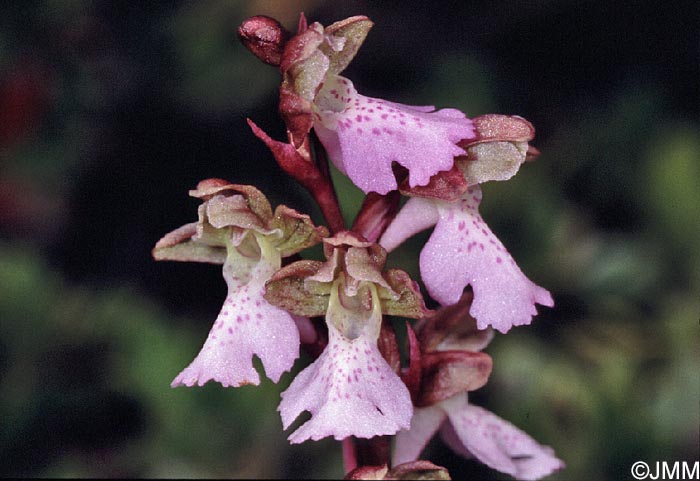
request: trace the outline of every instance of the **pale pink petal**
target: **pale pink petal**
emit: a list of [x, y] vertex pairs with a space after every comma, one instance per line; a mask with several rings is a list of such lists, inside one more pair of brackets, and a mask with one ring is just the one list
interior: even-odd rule
[[414, 408], [414, 412], [409, 430], [400, 431], [395, 438], [395, 445], [393, 459], [394, 466], [404, 463], [414, 461], [418, 459], [422, 451], [441, 425], [446, 419], [446, 414], [439, 406], [430, 406], [423, 408]]
[[454, 431], [464, 447], [480, 461], [492, 468], [523, 480], [536, 480], [548, 475], [564, 467], [564, 463], [556, 457], [550, 447], [541, 445], [528, 435], [511, 424], [483, 408], [467, 404], [466, 397], [457, 396], [440, 404], [447, 412]]
[[549, 292], [530, 281], [522, 272], [502, 244], [493, 234], [478, 213], [478, 207], [481, 200], [481, 190], [477, 185], [469, 189], [462, 200], [454, 202], [435, 201], [439, 212], [439, 218], [434, 231], [420, 254], [420, 267], [422, 278], [430, 295], [441, 304], [450, 305], [457, 302], [467, 284], [472, 286], [475, 296], [469, 313], [477, 320], [478, 329], [484, 329], [490, 325], [504, 333], [514, 326], [531, 323], [531, 317], [537, 313], [535, 303], [552, 307], [553, 301]]
[[408, 390], [382, 357], [376, 345], [376, 340], [361, 336], [349, 341], [330, 324], [329, 329], [329, 344], [319, 358], [299, 374], [288, 389], [283, 393], [279, 409], [285, 430], [304, 411], [309, 411], [313, 417], [288, 437], [291, 443], [300, 443], [308, 439], [317, 440], [330, 435], [339, 440], [351, 436], [366, 438], [382, 435], [390, 435], [409, 427], [412, 411], [412, 404]]
[[279, 267], [280, 259], [264, 249], [261, 258], [248, 273], [243, 267], [248, 261], [239, 254], [230, 254], [224, 266], [224, 274], [229, 290], [223, 306], [202, 349], [193, 362], [174, 379], [171, 386], [201, 386], [212, 379], [225, 387], [260, 383], [259, 376], [252, 364], [253, 355], [257, 355], [262, 362], [267, 376], [276, 383], [283, 372], [290, 370], [299, 353], [299, 332], [294, 321], [289, 313], [268, 303], [263, 297], [264, 284]]
[[438, 211], [435, 202], [430, 199], [425, 199], [416, 197], [412, 197], [405, 204], [388, 227], [380, 239], [380, 243], [388, 252], [392, 251], [410, 237], [418, 233], [435, 225], [438, 220]]
[[357, 93], [350, 81], [340, 76], [330, 76], [314, 100], [317, 110], [314, 127], [335, 165], [349, 177], [363, 191], [384, 194], [397, 188], [391, 165], [396, 162], [409, 170], [409, 185], [426, 185], [434, 174], [452, 168], [455, 156], [464, 155], [465, 151], [456, 145], [460, 140], [475, 137], [473, 123], [461, 112], [452, 108], [432, 112], [432, 107], [414, 107], [363, 96]]

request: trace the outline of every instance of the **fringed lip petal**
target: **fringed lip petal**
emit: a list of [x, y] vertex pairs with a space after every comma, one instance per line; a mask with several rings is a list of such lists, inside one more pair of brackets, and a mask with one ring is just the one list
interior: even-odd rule
[[434, 299], [444, 306], [456, 304], [462, 295], [465, 287], [470, 284], [474, 292], [474, 299], [469, 312], [476, 319], [478, 329], [485, 329], [490, 326], [504, 333], [514, 326], [530, 323], [533, 315], [537, 313], [535, 305], [553, 306], [553, 299], [547, 290], [533, 283], [524, 275], [503, 245], [486, 225], [478, 212], [482, 194], [479, 185], [469, 188], [462, 199], [452, 202], [413, 197], [409, 200], [386, 230], [380, 242], [389, 252], [411, 236], [434, 225], [435, 229], [421, 252], [419, 261], [422, 278], [427, 290]]
[[295, 322], [289, 313], [268, 303], [263, 296], [265, 283], [280, 265], [279, 254], [269, 246], [264, 245], [265, 240], [258, 238], [261, 243], [261, 258], [247, 273], [246, 262], [236, 250], [231, 252], [224, 266], [224, 276], [229, 288], [228, 295], [203, 347], [193, 362], [174, 379], [171, 386], [201, 386], [211, 380], [221, 383], [225, 387], [260, 383], [259, 376], [253, 366], [252, 359], [255, 354], [260, 358], [267, 376], [277, 383], [283, 372], [290, 370], [299, 353], [299, 331]]
[[456, 143], [475, 136], [473, 122], [461, 112], [454, 109], [434, 110], [432, 106], [409, 106], [363, 96], [358, 94], [349, 80], [339, 76], [329, 76], [314, 102], [317, 109], [315, 116], [314, 128], [336, 166], [366, 193], [374, 191], [383, 194], [396, 189], [397, 185], [392, 169], [392, 163], [396, 162], [409, 170], [409, 182], [411, 186], [427, 184], [433, 174], [452, 168], [455, 157], [467, 153]]
[[491, 231], [478, 213], [478, 207], [481, 200], [481, 189], [477, 186], [469, 189], [462, 200], [455, 203], [437, 202], [439, 217], [434, 232], [420, 254], [420, 267], [423, 280], [430, 295], [443, 305], [450, 305], [457, 302], [467, 284], [472, 286], [475, 296], [469, 313], [476, 319], [479, 330], [491, 326], [504, 333], [514, 326], [530, 323], [533, 315], [537, 314], [536, 303], [548, 306], [553, 306], [552, 297], [547, 290], [534, 284], [522, 272], [502, 244]]
[[408, 389], [382, 356], [377, 345], [381, 322], [381, 306], [375, 286], [370, 287], [372, 307], [370, 311], [345, 309], [339, 299], [345, 287], [339, 278], [333, 285], [326, 320], [328, 326], [329, 340], [327, 347], [315, 362], [302, 371], [283, 394], [279, 409], [285, 430], [304, 411], [311, 412], [311, 418], [288, 437], [291, 443], [300, 443], [309, 439], [316, 440], [329, 436], [339, 440], [352, 436], [363, 438], [392, 434], [409, 427], [413, 409]]
[[363, 438], [394, 434], [399, 430], [408, 428], [412, 413], [412, 406], [408, 390], [382, 357], [374, 340], [361, 337], [349, 340], [331, 327], [329, 331], [330, 338], [327, 348], [317, 360], [298, 375], [288, 389], [283, 394], [279, 409], [285, 430], [304, 411], [309, 411], [313, 417], [289, 436], [290, 443], [300, 443], [309, 439], [316, 440], [329, 436], [339, 440], [352, 436]]
[[299, 352], [299, 333], [295, 323], [287, 312], [268, 304], [261, 296], [259, 290], [257, 294], [250, 292], [247, 287], [243, 287], [227, 297], [224, 305], [201, 351], [190, 365], [178, 375], [172, 383], [173, 387], [184, 385], [189, 387], [195, 385], [201, 386], [211, 380], [218, 382], [225, 387], [236, 387], [248, 384], [258, 385], [260, 381], [259, 376], [252, 364], [253, 355], [260, 357], [267, 376], [274, 382], [278, 382], [283, 372], [290, 369]]

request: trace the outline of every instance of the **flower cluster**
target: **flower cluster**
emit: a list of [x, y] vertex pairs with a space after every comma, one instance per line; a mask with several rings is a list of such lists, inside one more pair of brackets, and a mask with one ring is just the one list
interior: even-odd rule
[[[342, 73], [358, 51], [373, 24], [364, 16], [352, 17], [325, 27], [318, 23], [308, 24], [302, 16], [295, 36], [269, 17], [252, 17], [239, 28], [240, 39], [261, 60], [280, 69], [280, 113], [287, 127], [287, 141], [274, 140], [249, 120], [253, 133], [269, 147], [279, 166], [308, 190], [320, 207], [329, 228], [314, 225], [310, 217], [280, 204], [274, 211], [265, 196], [254, 187], [213, 179], [204, 180], [189, 194], [201, 200], [198, 219], [162, 237], [153, 250], [154, 259], [221, 263], [229, 294], [198, 356], [172, 381], [172, 386], [204, 384], [212, 379], [226, 387], [260, 383], [252, 358], [258, 356], [268, 377], [276, 383], [293, 366], [301, 345], [315, 360], [293, 379], [278, 407], [285, 430], [305, 411], [312, 416], [288, 436], [292, 444], [331, 436], [346, 443], [356, 437], [375, 441], [374, 457], [346, 456], [350, 479], [425, 477], [445, 478], [446, 470], [418, 458], [430, 438], [439, 430], [445, 442], [459, 454], [473, 456], [489, 466], [520, 479], [539, 479], [564, 466], [554, 453], [499, 417], [468, 402], [468, 392], [486, 384], [493, 360], [483, 351], [496, 330], [506, 333], [511, 327], [530, 323], [537, 311], [535, 305], [554, 305], [550, 293], [527, 278], [478, 213], [482, 182], [507, 180], [538, 152], [528, 144], [534, 136], [533, 125], [518, 116], [488, 115], [472, 118], [457, 110], [405, 105], [361, 95]], [[388, 254], [414, 234], [435, 227], [420, 255], [421, 282], [439, 309], [427, 310], [419, 284], [401, 269], [385, 269]], [[368, 195], [350, 230], [342, 218], [326, 159]], [[284, 260], [320, 242], [326, 260]], [[406, 324], [407, 359], [402, 362], [401, 348], [394, 330], [400, 317], [417, 320]], [[388, 458], [377, 459], [387, 435], [397, 435], [391, 471]], [[400, 210], [401, 195], [409, 197]]]

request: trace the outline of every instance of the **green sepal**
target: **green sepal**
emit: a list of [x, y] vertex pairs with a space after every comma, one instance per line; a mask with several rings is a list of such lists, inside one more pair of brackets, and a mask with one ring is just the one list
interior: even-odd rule
[[330, 292], [327, 284], [322, 284], [311, 281], [306, 283], [306, 279], [316, 273], [323, 263], [319, 261], [309, 260], [301, 260], [288, 265], [277, 271], [266, 284], [265, 298], [268, 302], [296, 315], [310, 317], [325, 315], [328, 307]]
[[352, 60], [365, 40], [374, 23], [365, 16], [355, 16], [336, 22], [325, 28], [324, 34], [345, 40], [340, 50], [334, 50], [332, 44], [328, 42], [322, 43], [319, 48], [330, 60], [330, 64], [328, 68], [329, 73], [338, 74], [344, 70]]
[[323, 226], [316, 227], [309, 216], [283, 205], [279, 205], [276, 209], [271, 224], [272, 229], [278, 229], [281, 233], [281, 238], [275, 242], [275, 247], [280, 253], [282, 257], [287, 257], [301, 251], [318, 243], [325, 237], [329, 235], [327, 228]]
[[398, 269], [389, 269], [384, 273], [384, 277], [391, 289], [389, 290], [382, 286], [378, 286], [378, 292], [382, 306], [382, 310], [383, 314], [419, 319], [428, 315], [431, 311], [426, 308], [422, 295], [417, 285], [409, 276], [405, 271]]
[[182, 226], [172, 231], [159, 240], [152, 251], [152, 255], [155, 260], [165, 260], [187, 262], [199, 262], [217, 264], [224, 264], [227, 254], [223, 243], [220, 245], [211, 245], [192, 240], [192, 237], [197, 234], [197, 227], [198, 223], [191, 223]]

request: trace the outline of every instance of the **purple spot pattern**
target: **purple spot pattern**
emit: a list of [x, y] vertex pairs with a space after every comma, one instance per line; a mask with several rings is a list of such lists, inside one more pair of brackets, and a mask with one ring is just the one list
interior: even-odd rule
[[351, 340], [344, 337], [329, 321], [329, 344], [319, 358], [299, 374], [283, 394], [279, 409], [285, 430], [304, 411], [309, 411], [313, 417], [289, 436], [290, 443], [300, 443], [309, 439], [316, 440], [329, 436], [339, 440], [351, 436], [366, 438], [382, 435], [390, 435], [409, 427], [412, 411], [412, 404], [407, 388], [382, 357], [377, 347], [377, 339], [361, 336]]
[[260, 383], [259, 376], [252, 363], [253, 354], [261, 359], [267, 376], [277, 383], [283, 372], [290, 370], [299, 353], [299, 332], [293, 319], [289, 313], [268, 303], [263, 296], [265, 283], [279, 267], [279, 260], [262, 258], [252, 269], [247, 283], [241, 283], [234, 273], [232, 264], [240, 254], [229, 254], [223, 270], [228, 287], [228, 294], [221, 310], [199, 354], [174, 380], [170, 386], [201, 386], [211, 380], [218, 382], [225, 387]]
[[411, 186], [427, 184], [432, 175], [451, 168], [455, 157], [466, 153], [455, 143], [475, 136], [473, 124], [463, 113], [455, 109], [434, 110], [433, 106], [411, 106], [363, 96], [357, 93], [350, 81], [342, 77], [334, 76], [328, 78], [315, 100], [317, 108], [314, 127], [335, 165], [366, 193], [373, 191], [383, 194], [398, 188], [391, 167], [392, 162], [397, 162], [409, 170], [409, 182]]

